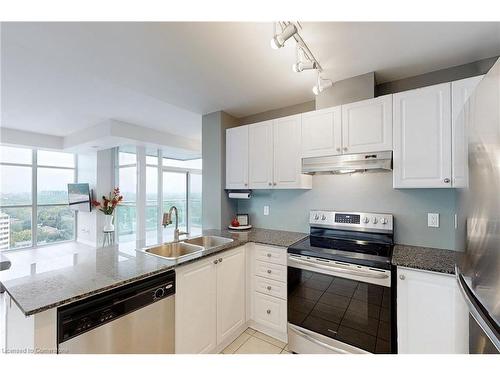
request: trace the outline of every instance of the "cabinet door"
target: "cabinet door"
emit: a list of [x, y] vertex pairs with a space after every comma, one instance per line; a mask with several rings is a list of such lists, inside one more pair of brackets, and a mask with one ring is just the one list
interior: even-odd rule
[[301, 141], [301, 115], [296, 115], [274, 120], [273, 128], [274, 146], [274, 175], [273, 184], [274, 188], [302, 188], [302, 178], [312, 178], [308, 176], [301, 175], [301, 157], [300, 153]]
[[468, 100], [483, 76], [478, 76], [452, 82], [452, 158], [452, 185], [456, 188], [463, 188], [468, 186], [468, 158], [467, 139], [465, 129], [465, 120], [466, 110], [468, 106]]
[[340, 154], [342, 150], [341, 119], [341, 106], [334, 107], [302, 114], [301, 135], [302, 144], [301, 145], [301, 157], [316, 157], [334, 155]]
[[467, 311], [459, 305], [456, 281], [454, 275], [448, 275], [402, 268], [397, 269], [397, 320], [398, 342], [398, 353], [405, 354], [426, 354], [463, 353], [466, 349], [467, 335], [462, 327], [467, 324]]
[[446, 83], [394, 94], [394, 133], [393, 182], [394, 188], [451, 188], [451, 112], [450, 83]]
[[214, 263], [215, 258], [209, 258], [206, 260], [201, 260], [186, 266], [178, 269], [176, 276], [175, 337], [175, 349], [176, 353], [194, 354], [199, 353], [209, 353], [216, 349], [217, 341], [216, 290], [217, 286], [216, 277], [216, 266]]
[[217, 343], [220, 343], [235, 333], [246, 321], [245, 288], [245, 247], [241, 247], [223, 254], [219, 259], [217, 266]]
[[267, 189], [272, 188], [273, 176], [273, 121], [266, 121], [260, 123], [249, 125], [249, 184], [251, 189]]
[[387, 95], [372, 99], [342, 105], [342, 149], [344, 154], [359, 153], [392, 150], [393, 145], [392, 122], [392, 95]]
[[248, 126], [241, 126], [226, 130], [226, 189], [248, 189]]

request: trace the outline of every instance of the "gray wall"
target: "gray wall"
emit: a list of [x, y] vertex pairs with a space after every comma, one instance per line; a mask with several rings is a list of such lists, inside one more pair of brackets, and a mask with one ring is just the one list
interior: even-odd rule
[[238, 125], [243, 125], [255, 123], [272, 119], [278, 118], [311, 111], [315, 110], [315, 100], [290, 106], [267, 111], [259, 113], [244, 117], [238, 119]]
[[[375, 87], [375, 73], [371, 72], [343, 80], [334, 82], [332, 87], [324, 91], [317, 96], [316, 97], [316, 109], [321, 109], [358, 101], [373, 98], [375, 93], [374, 89]], [[328, 72], [326, 71], [323, 75], [324, 77], [328, 77]]]
[[225, 129], [235, 126], [237, 120], [233, 117], [222, 111], [218, 111], [202, 116], [202, 148], [203, 168], [202, 191], [202, 226], [206, 229], [220, 229], [226, 225], [228, 220], [233, 217], [236, 211], [236, 202], [229, 200], [224, 190], [225, 182]]
[[[313, 189], [304, 191], [294, 190], [276, 190], [254, 191], [254, 196], [248, 200], [238, 200], [238, 213], [250, 213], [251, 224], [256, 227], [304, 232], [308, 232], [308, 214], [310, 209], [332, 209], [342, 211], [359, 211], [391, 213], [395, 216], [395, 239], [397, 243], [451, 249], [455, 249], [454, 217], [455, 209], [455, 191], [451, 189], [404, 189], [396, 190], [392, 188], [392, 172], [387, 172], [345, 175], [319, 175], [313, 177]], [[440, 228], [427, 228], [427, 213], [440, 213]], [[263, 205], [270, 205], [270, 216], [263, 216]]]

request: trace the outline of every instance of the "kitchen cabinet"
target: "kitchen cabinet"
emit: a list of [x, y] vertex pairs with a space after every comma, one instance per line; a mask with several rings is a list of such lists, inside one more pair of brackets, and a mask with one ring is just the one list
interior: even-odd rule
[[394, 142], [393, 163], [393, 188], [448, 188], [452, 186], [451, 175], [451, 83], [436, 85], [398, 93], [393, 95], [393, 135]]
[[235, 251], [231, 251], [218, 258], [219, 262], [217, 265], [217, 342], [220, 343], [230, 338], [246, 321], [245, 298], [245, 248], [241, 247]]
[[342, 110], [340, 106], [320, 110], [302, 113], [301, 136], [302, 140], [301, 145], [301, 157], [316, 157], [342, 154], [342, 125], [341, 121], [342, 115]]
[[452, 100], [452, 186], [455, 188], [464, 188], [468, 186], [468, 153], [465, 123], [466, 112], [470, 107], [467, 101], [483, 77], [482, 75], [451, 82]]
[[346, 154], [371, 152], [392, 150], [393, 146], [392, 120], [392, 95], [387, 95], [375, 98], [342, 105], [342, 152]]
[[273, 184], [273, 121], [266, 121], [254, 124], [248, 126], [249, 138], [249, 184], [251, 189], [265, 189], [272, 188]]
[[397, 314], [398, 354], [418, 354], [468, 353], [468, 315], [467, 308], [460, 294], [454, 275], [443, 274], [426, 271], [397, 267]]
[[231, 128], [226, 130], [226, 189], [248, 189], [248, 181], [249, 155], [248, 151], [249, 137], [249, 130], [247, 126], [242, 126], [240, 127]]
[[245, 247], [242, 246], [178, 268], [176, 275], [176, 292], [175, 345], [176, 353], [214, 353], [222, 346], [227, 344], [239, 334], [246, 321], [245, 292]]
[[249, 139], [249, 188], [254, 189], [310, 189], [312, 184], [312, 176], [301, 174], [301, 160], [300, 155], [301, 133], [301, 115], [295, 115], [270, 121], [266, 121], [254, 124], [248, 125]]
[[251, 321], [250, 326], [271, 336], [283, 341], [287, 341], [287, 248], [258, 244], [251, 245], [251, 265], [250, 269], [251, 275], [250, 281], [252, 293], [251, 294]]

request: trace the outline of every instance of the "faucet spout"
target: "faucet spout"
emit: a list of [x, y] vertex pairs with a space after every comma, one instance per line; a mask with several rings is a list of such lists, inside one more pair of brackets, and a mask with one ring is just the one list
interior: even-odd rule
[[174, 237], [174, 241], [179, 241], [179, 236], [185, 234], [190, 234], [187, 232], [181, 232], [178, 228], [178, 210], [175, 206], [171, 206], [173, 207], [170, 207], [169, 211], [163, 214], [163, 218], [162, 223], [163, 227], [167, 227], [165, 226], [172, 224], [172, 214], [175, 213], [175, 222]]

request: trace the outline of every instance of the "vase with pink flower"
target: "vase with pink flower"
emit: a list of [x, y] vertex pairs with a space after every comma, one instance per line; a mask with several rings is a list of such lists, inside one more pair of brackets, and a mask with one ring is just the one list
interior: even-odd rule
[[114, 227], [114, 218], [113, 214], [116, 207], [123, 201], [123, 197], [120, 192], [119, 187], [114, 188], [107, 196], [102, 195], [102, 201], [93, 200], [92, 205], [100, 210], [104, 214], [105, 222], [103, 229], [104, 232], [113, 232], [115, 228]]

